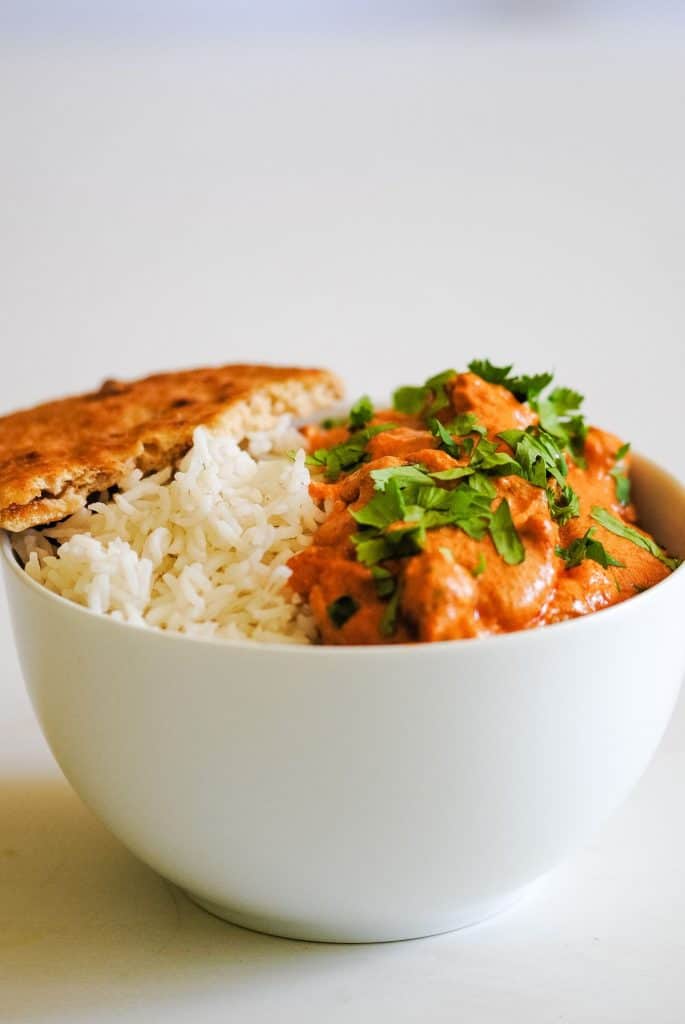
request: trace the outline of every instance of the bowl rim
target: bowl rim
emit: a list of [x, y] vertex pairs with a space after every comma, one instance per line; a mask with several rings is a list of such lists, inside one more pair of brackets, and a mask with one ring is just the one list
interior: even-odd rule
[[[578, 617], [544, 625], [505, 633], [440, 641], [389, 644], [345, 645], [296, 643], [217, 637], [204, 637], [121, 621], [77, 603], [50, 590], [31, 578], [18, 561], [12, 548], [10, 532], [0, 528], [0, 555], [4, 560], [6, 569], [44, 601], [53, 602], [77, 616], [82, 615], [103, 623], [104, 628], [127, 631], [136, 630], [141, 634], [183, 644], [197, 644], [235, 650], [283, 655], [301, 654], [306, 657], [331, 657], [333, 652], [346, 658], [365, 657], [411, 657], [424, 656], [431, 651], [454, 651], [477, 648], [490, 650], [494, 643], [498, 649], [519, 644], [549, 642], [562, 631], [598, 628], [597, 624], [627, 613], [626, 609], [638, 607], [647, 613], [647, 603], [662, 599], [666, 587], [680, 586], [679, 581], [685, 582], [685, 561], [665, 578], [646, 590], [618, 603]], [[685, 485], [675, 476], [656, 462], [638, 452], [633, 452], [633, 459], [665, 476], [681, 491], [685, 502]]]

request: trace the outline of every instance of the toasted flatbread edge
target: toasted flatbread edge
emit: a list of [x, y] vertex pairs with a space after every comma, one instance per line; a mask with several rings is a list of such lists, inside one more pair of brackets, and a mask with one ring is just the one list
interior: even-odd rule
[[[344, 387], [340, 379], [330, 371], [322, 370], [307, 378], [295, 377], [257, 386], [246, 396], [235, 399], [207, 419], [194, 424], [193, 429], [199, 426], [241, 438], [250, 432], [269, 429], [281, 415], [290, 414], [303, 419], [334, 404], [343, 397]], [[84, 507], [92, 494], [115, 486], [136, 467], [147, 473], [176, 466], [192, 445], [192, 437], [188, 443], [156, 448], [140, 443], [132, 457], [122, 462], [113, 474], [95, 466], [78, 480], [66, 479], [59, 494], [40, 495], [22, 504], [13, 504], [0, 509], [0, 527], [10, 532], [20, 532], [26, 529], [55, 523]]]

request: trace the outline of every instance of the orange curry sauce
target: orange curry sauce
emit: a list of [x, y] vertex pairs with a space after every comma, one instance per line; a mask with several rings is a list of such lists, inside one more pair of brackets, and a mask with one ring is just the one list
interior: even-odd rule
[[[371, 472], [384, 468], [417, 465], [432, 473], [468, 465], [481, 434], [473, 432], [466, 452], [448, 452], [433, 431], [424, 410], [414, 415], [392, 410], [375, 411], [367, 425], [397, 424], [369, 438], [363, 456], [366, 461], [330, 481], [322, 468], [312, 467], [311, 495], [330, 512], [316, 533], [312, 545], [291, 559], [291, 587], [309, 603], [324, 644], [366, 644], [439, 641], [522, 630], [587, 614], [627, 599], [664, 578], [670, 571], [657, 557], [631, 540], [608, 531], [591, 516], [592, 507], [600, 506], [625, 523], [635, 524], [636, 515], [632, 504], [621, 505], [617, 492], [617, 452], [621, 471], [629, 472], [629, 458], [617, 437], [594, 427], [588, 428], [580, 457], [565, 451], [567, 482], [578, 497], [578, 514], [561, 523], [552, 517], [546, 490], [519, 475], [486, 474], [493, 488], [492, 509], [506, 499], [524, 553], [516, 565], [505, 561], [487, 531], [477, 540], [456, 524], [427, 529], [417, 552], [380, 561], [375, 570], [360, 562], [353, 538], [361, 529], [350, 513], [367, 505], [378, 491]], [[458, 414], [473, 413], [500, 452], [513, 452], [498, 434], [509, 429], [537, 428], [538, 416], [529, 403], [520, 400], [507, 388], [469, 372], [454, 374], [444, 386], [443, 405], [434, 416], [448, 427]], [[586, 557], [572, 568], [560, 553], [590, 529], [591, 535], [622, 568]], [[310, 453], [343, 443], [352, 435], [349, 425], [305, 427]], [[378, 568], [395, 592], [392, 623], [388, 624], [389, 597], [378, 579]], [[433, 481], [449, 490], [467, 485], [467, 479]], [[330, 608], [342, 599], [345, 615], [334, 616]]]

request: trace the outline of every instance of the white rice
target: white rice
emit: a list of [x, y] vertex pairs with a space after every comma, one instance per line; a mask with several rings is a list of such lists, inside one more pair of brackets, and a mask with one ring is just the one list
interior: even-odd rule
[[[309, 496], [310, 478], [301, 436], [284, 416], [273, 430], [249, 434], [241, 446], [234, 438], [214, 435], [203, 428], [195, 429], [193, 445], [172, 477], [171, 469], [144, 477], [139, 469], [128, 474], [110, 500], [96, 501], [52, 528], [26, 531], [14, 538], [14, 546], [29, 575], [52, 591], [93, 610], [130, 623], [199, 636], [304, 643], [316, 638], [313, 618], [302, 601], [285, 586], [290, 574], [286, 562], [310, 543], [314, 531], [325, 515]], [[284, 453], [296, 450], [294, 458]]]

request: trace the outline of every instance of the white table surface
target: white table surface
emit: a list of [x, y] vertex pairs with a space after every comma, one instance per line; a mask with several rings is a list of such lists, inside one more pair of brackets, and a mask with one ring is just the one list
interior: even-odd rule
[[[405, 26], [385, 35], [357, 30], [346, 35], [244, 37], [233, 43], [171, 40], [7, 41], [0, 60], [0, 410], [90, 385], [107, 375], [226, 360], [324, 362], [341, 370], [354, 391], [380, 392], [480, 354], [517, 359], [525, 370], [558, 369], [561, 380], [585, 390], [590, 414], [685, 476], [681, 383], [685, 366], [684, 45], [677, 31], [616, 32], [454, 33]], [[2, 596], [0, 611], [0, 1022], [437, 1022], [562, 1024], [680, 1024], [685, 1018], [685, 820], [685, 706], [679, 707], [659, 753], [631, 799], [573, 861], [552, 872], [519, 907], [482, 925], [435, 939], [376, 946], [340, 947], [291, 942], [242, 931], [204, 914], [134, 858], [85, 810], [54, 766], [24, 694]]]

